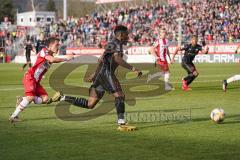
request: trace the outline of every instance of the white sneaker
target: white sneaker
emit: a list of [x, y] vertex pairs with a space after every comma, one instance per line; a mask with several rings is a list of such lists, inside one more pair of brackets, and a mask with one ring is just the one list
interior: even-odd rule
[[118, 119], [118, 125], [125, 125], [126, 123], [124, 119]]
[[10, 116], [9, 120], [11, 123], [20, 122], [21, 121], [19, 117], [18, 116], [12, 117], [14, 116]]

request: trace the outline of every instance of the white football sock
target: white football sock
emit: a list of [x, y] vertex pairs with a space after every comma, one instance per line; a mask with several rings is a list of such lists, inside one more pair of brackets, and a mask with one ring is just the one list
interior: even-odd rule
[[39, 97], [35, 96], [34, 99], [34, 103], [37, 104], [42, 104], [43, 101], [41, 97]]
[[169, 72], [165, 72], [164, 75], [164, 82], [167, 83], [169, 82], [170, 74]]
[[20, 103], [16, 108], [12, 115], [11, 116], [11, 117], [15, 117], [19, 115], [19, 113], [25, 109], [29, 103], [29, 102], [26, 97], [23, 97], [23, 99]]
[[240, 75], [234, 75], [234, 76], [227, 79], [227, 83], [229, 83], [240, 80]]
[[169, 82], [170, 74], [169, 72], [165, 72], [164, 76], [165, 88], [166, 91], [174, 90], [174, 89]]
[[151, 80], [157, 77], [164, 77], [164, 72], [158, 72], [154, 74], [149, 74], [148, 76], [147, 83]]

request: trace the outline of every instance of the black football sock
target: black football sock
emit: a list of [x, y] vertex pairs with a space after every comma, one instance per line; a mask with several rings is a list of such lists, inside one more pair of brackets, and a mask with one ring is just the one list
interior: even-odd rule
[[116, 97], [115, 99], [115, 103], [117, 114], [118, 119], [124, 119], [125, 108], [124, 97]]
[[184, 79], [185, 81], [189, 81], [191, 79], [192, 75], [193, 74], [188, 74]]
[[65, 96], [65, 101], [79, 107], [86, 108], [88, 108], [88, 100], [84, 98], [73, 97], [69, 96]]
[[197, 76], [193, 75], [187, 80], [187, 85], [190, 85], [192, 82], [196, 77]]

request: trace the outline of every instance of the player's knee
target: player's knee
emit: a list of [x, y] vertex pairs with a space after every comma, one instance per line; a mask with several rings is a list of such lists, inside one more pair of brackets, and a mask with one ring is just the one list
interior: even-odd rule
[[93, 102], [89, 102], [88, 100], [88, 107], [89, 109], [93, 109], [96, 105], [97, 104]]
[[121, 99], [124, 101], [125, 101], [125, 95], [122, 91], [119, 97]]
[[122, 99], [122, 97], [124, 101], [125, 99], [125, 95], [122, 91], [120, 92], [116, 92], [114, 95], [116, 100], [116, 98]]
[[26, 99], [30, 102], [34, 101], [34, 96], [27, 96]]
[[42, 98], [42, 102], [45, 103], [48, 101], [48, 96], [47, 95], [45, 96], [40, 97]]
[[193, 74], [196, 78], [199, 74], [197, 71], [194, 71]]

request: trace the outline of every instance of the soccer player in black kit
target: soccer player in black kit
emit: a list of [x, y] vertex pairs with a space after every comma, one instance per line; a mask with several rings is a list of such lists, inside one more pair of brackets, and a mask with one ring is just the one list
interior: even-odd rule
[[197, 43], [198, 41], [198, 37], [194, 35], [191, 39], [191, 43], [186, 45], [183, 47], [177, 47], [177, 48], [174, 53], [172, 59], [171, 63], [175, 62], [174, 61], [174, 58], [178, 51], [185, 51], [182, 60], [182, 67], [187, 71], [188, 75], [184, 78], [182, 80], [182, 90], [187, 91], [192, 89], [189, 86], [193, 81], [199, 74], [197, 70], [196, 69], [195, 64], [194, 66], [193, 61], [196, 55], [201, 54], [207, 54], [208, 52], [208, 48], [207, 46], [205, 50], [203, 50], [203, 47]]
[[27, 65], [29, 65], [29, 69], [32, 65], [31, 62], [31, 51], [34, 51], [35, 52], [34, 48], [32, 44], [32, 42], [29, 35], [27, 36], [27, 40], [26, 44], [25, 49], [26, 63], [22, 66], [22, 70], [24, 70]]
[[45, 38], [44, 33], [40, 33], [39, 38], [37, 41], [36, 48], [36, 53], [40, 52], [42, 49], [43, 48], [45, 48], [47, 46]]
[[95, 106], [103, 96], [106, 91], [112, 94], [115, 98], [115, 106], [116, 108], [118, 121], [116, 122], [121, 126], [127, 126], [124, 119], [125, 107], [124, 99], [125, 101], [125, 96], [121, 88], [120, 83], [114, 73], [116, 69], [119, 65], [134, 72], [140, 77], [143, 73], [123, 60], [123, 45], [126, 45], [129, 39], [128, 34], [128, 30], [125, 26], [119, 25], [114, 30], [115, 37], [106, 45], [105, 50], [102, 56], [100, 57], [98, 66], [94, 74], [90, 78], [93, 83], [90, 88], [89, 97], [88, 99], [69, 96], [64, 95], [58, 91], [52, 98], [52, 102], [61, 101], [65, 101], [70, 103], [76, 106], [89, 109], [93, 109]]

